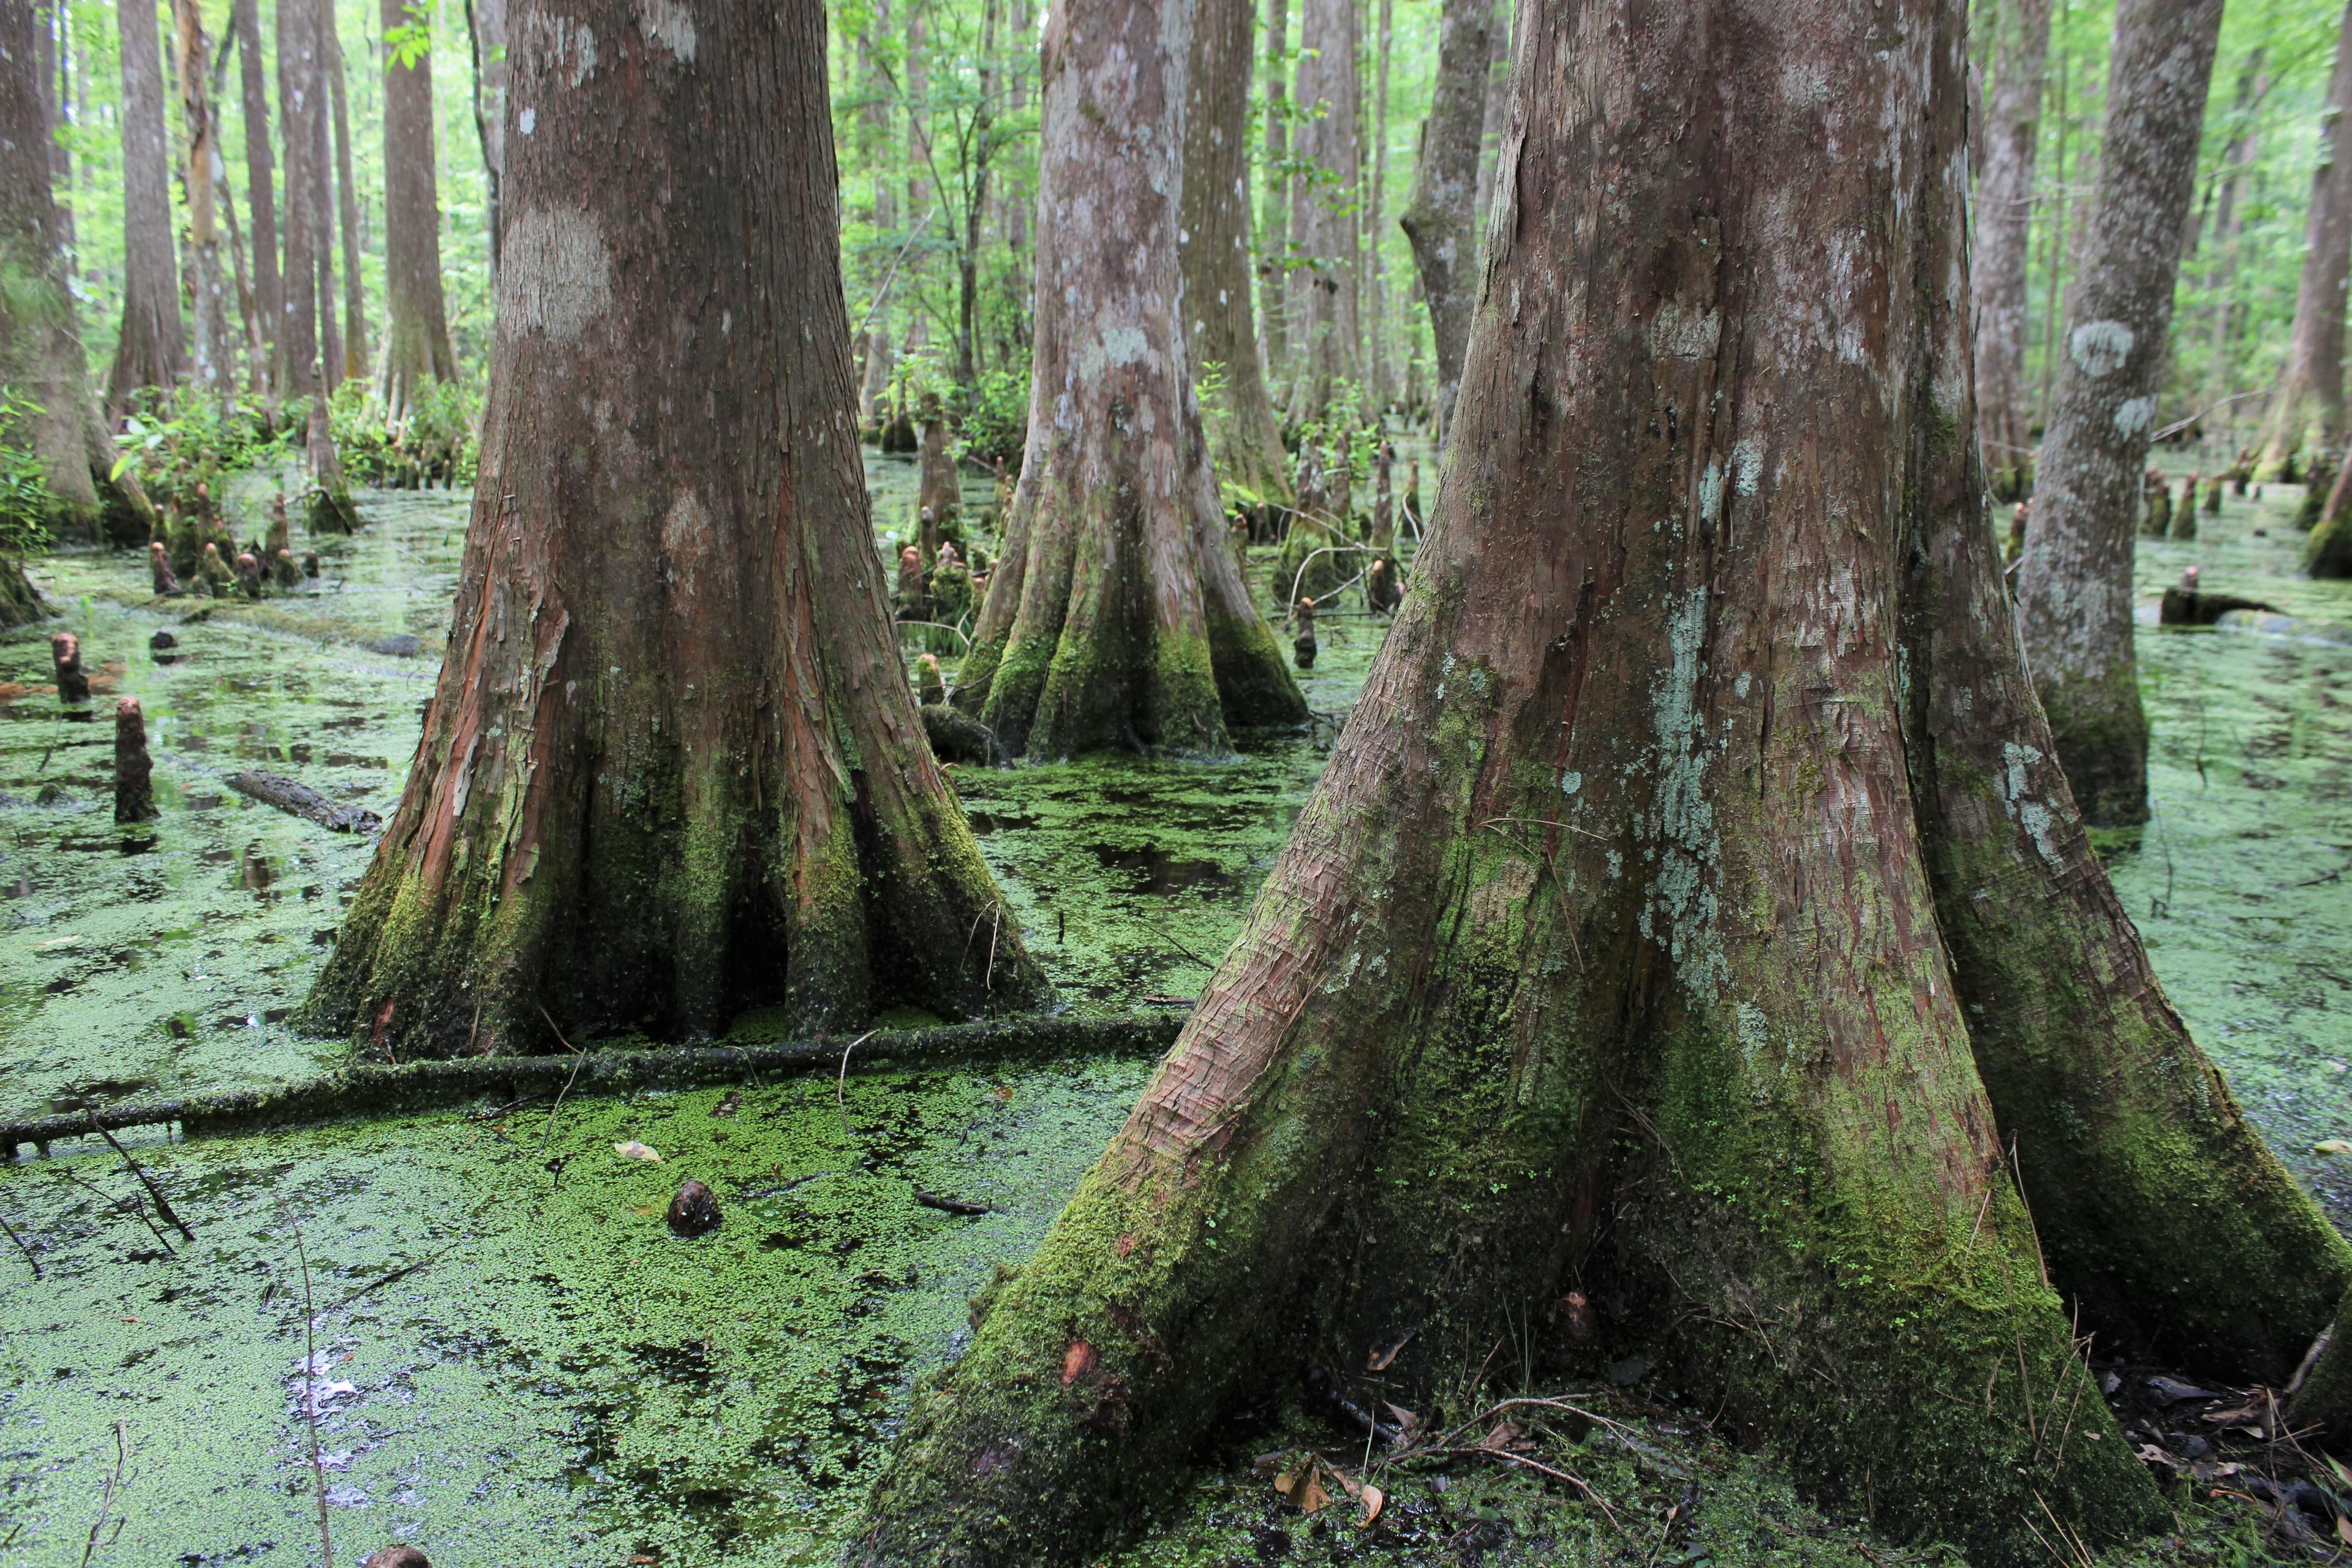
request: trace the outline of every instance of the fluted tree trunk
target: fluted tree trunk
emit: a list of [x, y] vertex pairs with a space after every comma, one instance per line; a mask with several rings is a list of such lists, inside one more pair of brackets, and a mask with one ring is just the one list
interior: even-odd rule
[[2000, 10], [1986, 118], [1985, 157], [1974, 204], [1976, 228], [1972, 265], [1979, 440], [1994, 493], [2004, 500], [2015, 500], [2030, 484], [2032, 402], [2024, 370], [2031, 220], [2035, 200], [2042, 106], [2051, 23], [2051, 0], [2011, 0]]
[[1219, 367], [1223, 391], [1202, 412], [1218, 476], [1267, 502], [1286, 503], [1291, 493], [1279, 425], [1269, 393], [1252, 309], [1251, 216], [1245, 137], [1255, 34], [1254, 0], [1198, 0], [1195, 9], [1179, 236], [1189, 357], [1193, 365]]
[[274, 187], [274, 166], [264, 60], [258, 22], [258, 0], [232, 0], [231, 25], [237, 42], [251, 233], [255, 303], [267, 354], [256, 364], [257, 389], [274, 392], [283, 380], [278, 347], [286, 309], [279, 273], [278, 206]]
[[808, 1028], [847, 1026], [898, 1003], [959, 1017], [1033, 998], [1041, 985], [926, 740], [888, 618], [856, 433], [835, 215], [837, 187], [820, 0], [688, 0], [641, 27], [633, 0], [520, 0], [513, 14], [512, 92], [535, 110], [533, 132], [509, 143], [508, 226], [479, 479], [443, 671], [403, 796], [312, 999], [313, 1016], [404, 1056], [533, 1047], [549, 1039], [541, 1007], [566, 1031], [642, 1026], [672, 1036], [709, 1033], [740, 1008], [781, 1002]]
[[320, 40], [330, 90], [336, 201], [341, 247], [344, 318], [341, 369], [333, 380], [364, 380], [368, 377], [367, 316], [359, 237], [359, 209], [355, 186], [344, 69], [333, 0], [319, 0]]
[[2307, 207], [2304, 254], [2284, 376], [2264, 412], [2257, 469], [2273, 477], [2292, 460], [2312, 468], [2310, 483], [2324, 484], [2327, 477], [2316, 459], [2342, 443], [2346, 433], [2343, 381], [2347, 281], [2352, 281], [2352, 158], [2344, 140], [2352, 131], [2345, 121], [2352, 112], [2352, 5], [2347, 5], [2341, 22], [2335, 62], [2318, 130], [2318, 146]]
[[1287, 411], [1293, 422], [1320, 417], [1341, 384], [1359, 381], [1359, 279], [1355, 208], [1360, 195], [1359, 26], [1355, 0], [1301, 0], [1300, 41], [1294, 94], [1301, 114], [1292, 132], [1292, 157], [1307, 170], [1293, 181], [1290, 230], [1298, 253], [1288, 278], [1288, 328], [1295, 368]]
[[978, 712], [1008, 753], [1045, 760], [1091, 751], [1157, 748], [1178, 753], [1225, 753], [1233, 727], [1305, 723], [1307, 706], [1230, 553], [1189, 365], [1177, 246], [1191, 7], [1177, 0], [1060, 0], [1045, 32], [1033, 381], [1024, 455], [999, 563], [992, 575], [957, 700]]
[[1491, 51], [1489, 25], [1493, 13], [1492, 0], [1443, 0], [1439, 15], [1438, 59], [1429, 114], [1424, 123], [1414, 184], [1401, 224], [1412, 245], [1434, 339], [1437, 428], [1441, 443], [1450, 425], [1477, 295], [1477, 175]]
[[108, 406], [119, 412], [142, 390], [171, 388], [188, 370], [187, 337], [180, 309], [180, 278], [175, 258], [160, 46], [152, 0], [116, 0], [122, 83], [123, 229], [124, 244], [123, 314], [109, 382]]
[[[457, 369], [447, 325], [438, 238], [438, 215], [430, 49], [407, 63], [390, 54], [385, 62], [383, 116], [387, 326], [383, 353], [382, 397], [390, 418], [403, 418], [426, 381], [455, 381]], [[407, 24], [407, 0], [383, 0], [382, 23], [387, 34]]]
[[2168, 350], [2173, 298], [2221, 14], [2221, 0], [2120, 0], [2116, 16], [2099, 174], [2067, 310], [2055, 402], [2038, 458], [2035, 506], [2019, 577], [2018, 606], [2032, 670], [2065, 773], [2087, 819], [2095, 826], [2126, 826], [2147, 820], [2147, 723], [2140, 701], [2134, 647], [2132, 564], [2145, 468]]
[[[53, 536], [78, 542], [144, 542], [153, 516], [135, 479], [112, 473], [119, 455], [91, 394], [74, 304], [65, 280], [61, 226], [51, 186], [51, 127], [40, 81], [30, 5], [0, 5], [0, 381], [35, 408], [8, 437], [38, 456], [53, 505], [44, 522]], [[13, 624], [38, 609], [15, 562], [4, 562], [0, 573], [10, 579], [0, 592], [0, 624]]]
[[1981, 1565], [2043, 1563], [2051, 1518], [2096, 1542], [2170, 1519], [2077, 1356], [2065, 1291], [2110, 1345], [2156, 1334], [2187, 1363], [2280, 1376], [2328, 1314], [2352, 1257], [2245, 1121], [2158, 992], [2052, 762], [2004, 597], [1975, 453], [1967, 277], [1964, 17], [1958, 0], [1713, 0], [1661, 10], [1618, 0], [1526, 0], [1488, 265], [1443, 489], [1415, 582], [1321, 782], [1189, 1025], [1034, 1257], [989, 1306], [960, 1365], [917, 1401], [851, 1555], [864, 1568], [1085, 1562], [1120, 1518], [1152, 1508], [1211, 1422], [1297, 1364], [1346, 1370], [1392, 1346], [1377, 1396], [1416, 1407], [1530, 1321], [1513, 1308], [1578, 1286], [1602, 1306], [1603, 1357], [1639, 1348], [1674, 1388], [1780, 1448], [1802, 1479], [1895, 1531], [1945, 1535]]

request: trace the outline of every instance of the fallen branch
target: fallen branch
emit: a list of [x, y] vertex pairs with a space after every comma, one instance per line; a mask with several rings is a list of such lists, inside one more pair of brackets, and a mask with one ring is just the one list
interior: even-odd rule
[[362, 808], [339, 806], [308, 786], [273, 773], [257, 771], [229, 773], [224, 781], [229, 788], [257, 801], [338, 832], [374, 833], [383, 823], [378, 814]]
[[99, 1125], [93, 1115], [90, 1124], [121, 1158], [134, 1176], [147, 1191], [160, 1215], [180, 1232], [185, 1240], [194, 1243], [195, 1237], [192, 1228], [176, 1215], [156, 1184], [106, 1128]]
[[996, 1212], [989, 1205], [941, 1195], [919, 1189], [914, 1195], [919, 1205], [950, 1214], [961, 1215], [977, 1215]]

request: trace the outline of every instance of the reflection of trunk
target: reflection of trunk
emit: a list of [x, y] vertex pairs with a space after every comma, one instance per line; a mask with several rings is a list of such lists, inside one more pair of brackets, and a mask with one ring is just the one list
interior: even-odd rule
[[1303, 0], [1295, 98], [1303, 113], [1293, 138], [1293, 156], [1304, 171], [1293, 186], [1291, 228], [1300, 260], [1289, 278], [1288, 319], [1297, 366], [1287, 410], [1292, 421], [1320, 417], [1340, 386], [1358, 380], [1358, 278], [1355, 205], [1360, 192], [1358, 25], [1355, 0]]
[[1181, 0], [1073, 0], [1051, 11], [1045, 42], [1035, 329], [1027, 443], [1011, 516], [958, 692], [959, 706], [975, 707], [1008, 753], [1046, 760], [1088, 751], [1160, 746], [1180, 753], [1228, 751], [1230, 726], [1306, 722], [1306, 706], [1232, 561], [1193, 392], [1180, 314], [1181, 283], [1176, 252], [1183, 86], [1188, 28], [1161, 9]]
[[[839, 438], [851, 394], [822, 6], [814, 0], [648, 13], [628, 0], [523, 0], [515, 12], [512, 92], [536, 110], [534, 133], [509, 143], [506, 251], [477, 496], [445, 663], [405, 791], [311, 1002], [315, 1016], [405, 1056], [538, 1048], [554, 1027], [707, 1034], [740, 1007], [782, 1002], [805, 1028], [847, 1026], [901, 1001], [955, 1016], [1030, 997], [1038, 984], [945, 779], [930, 758], [887, 618], [856, 444]], [[714, 356], [723, 329], [740, 352]]]
[[1260, 306], [1266, 361], [1273, 384], [1279, 384], [1289, 370], [1286, 328], [1287, 257], [1289, 241], [1288, 110], [1286, 88], [1288, 16], [1287, 0], [1265, 0], [1265, 136], [1261, 223]]
[[1490, 49], [1491, 0], [1443, 0], [1439, 20], [1438, 65], [1412, 195], [1401, 223], [1412, 244], [1434, 338], [1437, 386], [1437, 431], [1441, 443], [1449, 426], [1477, 294], [1476, 184]]
[[[2261, 1143], [2164, 1001], [2075, 818], [2010, 629], [1973, 441], [1966, 277], [1963, 15], [1958, 0], [1783, 0], [1761, 29], [1731, 0], [1625, 14], [1622, 0], [1529, 0], [1498, 184], [1490, 307], [1477, 318], [1436, 522], [1349, 726], [1220, 971], [1121, 1130], [944, 1383], [919, 1394], [852, 1561], [974, 1565], [1083, 1560], [1112, 1521], [1155, 1506], [1210, 1424], [1291, 1367], [1360, 1368], [1369, 1348], [1393, 1347], [1377, 1394], [1420, 1409], [1504, 1340], [1532, 1360], [1563, 1345], [1518, 1307], [1580, 1287], [1674, 1388], [1778, 1447], [1806, 1481], [1898, 1533], [1942, 1533], [1983, 1565], [2042, 1563], [2051, 1520], [2096, 1542], [2168, 1518], [2077, 1354], [2057, 1285], [2123, 1345], [2154, 1335], [2189, 1363], [2277, 1378], [2331, 1310], [2352, 1257]], [[1822, 321], [1859, 328], [1822, 353]], [[1803, 94], [1734, 88], [1803, 79]]]
[[493, 280], [501, 258], [501, 224], [505, 167], [504, 141], [507, 79], [507, 0], [467, 0], [467, 17], [473, 65], [473, 111], [485, 172], [486, 215]]
[[1191, 60], [1179, 242], [1183, 279], [1187, 358], [1197, 367], [1215, 367], [1223, 384], [1213, 400], [1203, 398], [1202, 416], [1220, 479], [1269, 502], [1287, 497], [1279, 425], [1268, 393], [1252, 315], [1249, 191], [1245, 142], [1254, 34], [1254, 0], [1197, 0]]
[[186, 140], [184, 187], [187, 195], [189, 260], [194, 299], [193, 373], [196, 383], [216, 396], [233, 390], [235, 379], [234, 342], [229, 327], [231, 302], [221, 268], [221, 233], [215, 191], [226, 181], [217, 144], [217, 125], [210, 94], [208, 42], [196, 0], [173, 0], [176, 75], [181, 95], [183, 130]]
[[2266, 411], [2260, 442], [2260, 470], [2272, 476], [2298, 456], [2315, 461], [2318, 452], [2334, 450], [2345, 431], [2342, 369], [2347, 280], [2352, 279], [2352, 157], [2341, 143], [2352, 109], [2352, 4], [2344, 13], [2326, 103], [2322, 112], [2306, 219], [2304, 255], [2284, 377]]
[[[438, 244], [437, 182], [434, 153], [433, 93], [429, 51], [406, 67], [390, 57], [385, 63], [383, 113], [387, 331], [383, 347], [383, 397], [389, 418], [403, 418], [426, 380], [454, 381], [457, 374], [447, 327]], [[383, 0], [382, 23], [387, 33], [406, 25], [408, 0]]]
[[2147, 725], [2141, 708], [2133, 644], [2132, 561], [2141, 486], [2165, 360], [2181, 239], [2185, 228], [2221, 8], [2221, 0], [2122, 0], [2116, 14], [2099, 177], [2073, 288], [2053, 414], [2039, 456], [2034, 509], [2019, 579], [2019, 609], [2035, 678], [2066, 774], [2088, 820], [2098, 826], [2145, 822]]
[[2032, 405], [2024, 377], [2030, 222], [2034, 201], [2044, 71], [2050, 35], [2050, 0], [2014, 0], [2000, 10], [1986, 132], [1987, 153], [1978, 185], [1976, 244], [1973, 260], [1979, 431], [1995, 495], [2010, 500], [2023, 493], [2030, 468]]
[[152, 0], [117, 0], [122, 85], [122, 151], [124, 163], [123, 258], [123, 316], [109, 384], [108, 403], [116, 412], [125, 408], [136, 391], [173, 386], [187, 370], [186, 337], [179, 306], [180, 280], [175, 262], [160, 48]]
[[259, 0], [232, 0], [232, 26], [237, 39], [253, 251], [254, 291], [263, 340], [272, 356], [256, 364], [257, 381], [273, 387], [282, 382], [281, 361], [275, 356], [286, 313], [278, 264], [278, 207], [273, 189], [273, 165], [264, 63], [257, 15]]
[[330, 86], [336, 197], [341, 244], [344, 316], [341, 367], [336, 380], [363, 380], [368, 376], [367, 321], [358, 233], [359, 216], [349, 125], [346, 85], [333, 0], [320, 0], [320, 24], [323, 59]]
[[[144, 542], [153, 516], [135, 479], [111, 477], [119, 455], [93, 401], [72, 299], [66, 286], [48, 160], [36, 156], [0, 157], [0, 383], [37, 408], [7, 438], [38, 456], [54, 505], [45, 522], [54, 535], [77, 542]], [[32, 7], [22, 5], [0, 5], [0, 146], [41, 148], [50, 132], [34, 49]], [[12, 564], [0, 570], [8, 585], [0, 625], [30, 613], [35, 605]]]

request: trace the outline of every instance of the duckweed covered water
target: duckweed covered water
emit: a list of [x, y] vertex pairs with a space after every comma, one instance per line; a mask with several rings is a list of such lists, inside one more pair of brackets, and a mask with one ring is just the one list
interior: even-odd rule
[[[801, 1563], [830, 1560], [914, 1376], [956, 1353], [972, 1291], [1025, 1256], [1137, 1091], [1146, 1064], [1097, 1060], [910, 1075], [885, 1070], [814, 1079], [614, 1100], [530, 1104], [216, 1140], [130, 1144], [197, 1234], [194, 1244], [129, 1206], [142, 1189], [103, 1145], [0, 1169], [0, 1215], [28, 1239], [45, 1276], [0, 1242], [0, 1565], [77, 1563], [97, 1526], [93, 1563], [310, 1562], [319, 1552], [302, 1387], [308, 1367], [339, 1557], [412, 1538], [444, 1563]], [[335, 798], [389, 813], [431, 690], [466, 518], [462, 495], [369, 495], [360, 536], [315, 540], [326, 569], [315, 591], [254, 605], [152, 601], [140, 561], [67, 555], [41, 574], [67, 616], [0, 642], [0, 1114], [302, 1077], [342, 1059], [344, 1047], [287, 1028], [372, 847], [244, 801], [219, 782], [239, 766], [289, 773]], [[2199, 562], [2210, 587], [2278, 603], [2290, 623], [2140, 636], [2155, 740], [2156, 822], [2105, 853], [2167, 987], [2267, 1132], [2341, 1222], [2352, 1217], [2352, 1181], [2311, 1145], [2352, 1131], [2352, 906], [2346, 901], [2352, 591], [2294, 579], [2292, 490], [2232, 504], [2202, 542], [2143, 547], [2144, 597]], [[1113, 758], [1055, 767], [955, 771], [982, 847], [1066, 1005], [1105, 1013], [1199, 992], [1322, 766], [1331, 731], [1249, 742], [1223, 765]], [[1647, 1512], [1633, 1545], [1527, 1476], [1398, 1479], [1389, 1547], [1404, 1562], [1633, 1562], [1884, 1564], [1891, 1554], [1803, 1508], [1772, 1464], [1661, 1423], [1653, 1452], [1588, 1455], [1596, 1483]], [[1264, 1560], [1347, 1561], [1365, 1549], [1347, 1523], [1286, 1513], [1244, 1473], [1255, 1430], [1173, 1501], [1168, 1529], [1120, 1560], [1133, 1568]], [[121, 831], [110, 821], [110, 723], [63, 718], [47, 685], [47, 633], [65, 628], [148, 710], [163, 819]], [[1309, 701], [1336, 717], [1352, 701], [1377, 645], [1377, 622], [1327, 615]], [[662, 1206], [688, 1175], [716, 1189], [727, 1221], [693, 1241], [668, 1233]], [[874, 458], [877, 543], [904, 531], [914, 465]], [[1294, 1401], [1258, 1414], [1259, 1427], [1345, 1445]], [[1658, 1515], [1688, 1498], [1706, 1522], [1648, 1544]], [[316, 1357], [306, 1363], [298, 1229], [316, 1309]], [[919, 1190], [992, 1205], [974, 1218], [920, 1206]], [[246, 482], [240, 532], [258, 533], [264, 486]], [[614, 1154], [630, 1139], [661, 1152], [657, 1165]], [[1253, 552], [1252, 577], [1266, 599], [1272, 552]], [[147, 647], [158, 629], [179, 641], [165, 665]]]

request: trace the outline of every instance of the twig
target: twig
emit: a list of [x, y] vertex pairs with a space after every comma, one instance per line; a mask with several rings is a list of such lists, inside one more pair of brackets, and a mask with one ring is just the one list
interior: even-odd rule
[[978, 1215], [995, 1212], [992, 1205], [967, 1200], [954, 1198], [918, 1189], [915, 1194], [916, 1202], [920, 1205], [959, 1215]]
[[542, 1134], [541, 1155], [545, 1154], [563, 1100], [578, 1076], [581, 1067], [586, 1060], [585, 1054], [572, 1047], [554, 1024], [542, 1005], [539, 1010], [560, 1043], [575, 1055], [572, 1068], [551, 1108], [550, 1118]]
[[163, 1218], [180, 1231], [184, 1239], [192, 1243], [196, 1239], [192, 1228], [175, 1214], [155, 1183], [107, 1129], [100, 1125], [93, 1111], [89, 1117], [91, 1126], [119, 1155], [149, 1194]]
[[10, 1239], [24, 1254], [36, 1281], [43, 1279], [43, 1272], [37, 1258], [28, 1245], [4, 1216], [0, 1216], [0, 1231], [5, 1231]]
[[100, 1513], [92, 1526], [80, 1558], [80, 1563], [86, 1568], [96, 1548], [100, 1535], [110, 1512], [111, 1500], [117, 1489], [125, 1461], [123, 1435], [124, 1422], [119, 1420], [112, 1425], [117, 1452], [116, 1461], [103, 1489]]
[[878, 288], [875, 299], [854, 330], [852, 336], [865, 329], [885, 300], [899, 266], [937, 212], [936, 202], [930, 212], [910, 230], [909, 235]]
[[117, 1198], [71, 1172], [60, 1171], [59, 1174], [68, 1181], [82, 1187], [101, 1200], [105, 1205], [118, 1212], [133, 1211], [168, 1253], [176, 1254], [167, 1238], [147, 1215], [144, 1205], [135, 1198]]
[[837, 1076], [836, 1091], [837, 1106], [845, 1137], [851, 1133], [846, 1121], [845, 1098], [845, 1074], [851, 1053], [858, 1044], [870, 1037], [875, 1031], [870, 1031], [852, 1040], [844, 1047]]
[[1503, 1449], [1456, 1447], [1418, 1449], [1415, 1454], [1442, 1457], [1470, 1457], [1492, 1458], [1524, 1467], [1574, 1486], [1607, 1517], [1613, 1527], [1622, 1533], [1622, 1521], [1601, 1495], [1587, 1482], [1572, 1473]]
[[422, 1259], [382, 1275], [330, 1304], [329, 1311], [336, 1310], [386, 1285], [423, 1269], [455, 1249], [456, 1244]]
[[314, 1393], [315, 1369], [315, 1313], [312, 1304], [311, 1282], [300, 1226], [298, 1222], [292, 1223], [303, 1282], [305, 1304], [305, 1355], [303, 1379], [303, 1401], [310, 1438], [310, 1450], [322, 1549], [322, 1568], [332, 1568], [333, 1559]]

